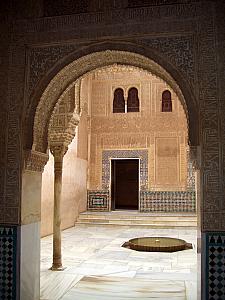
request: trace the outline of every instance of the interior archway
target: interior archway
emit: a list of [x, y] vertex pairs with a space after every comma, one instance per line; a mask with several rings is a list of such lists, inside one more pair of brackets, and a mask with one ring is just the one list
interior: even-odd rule
[[162, 67], [151, 59], [139, 54], [125, 51], [109, 50], [101, 51], [89, 54], [81, 57], [69, 64], [65, 67], [51, 80], [41, 97], [37, 107], [34, 120], [32, 149], [41, 152], [46, 152], [47, 146], [47, 142], [48, 124], [55, 106], [64, 91], [68, 89], [78, 78], [91, 71], [98, 68], [114, 64], [119, 64], [130, 65], [132, 61], [132, 65], [139, 68], [150, 72], [161, 78], [171, 86], [180, 99], [186, 113], [188, 122], [190, 145], [198, 145], [198, 127], [197, 110], [194, 103], [193, 97], [186, 98], [183, 94], [183, 90], [188, 90], [185, 86], [185, 88], [179, 86], [174, 78]]
[[[185, 99], [186, 99], [177, 83], [167, 71], [153, 61], [141, 55], [133, 53], [121, 51], [104, 51], [93, 53], [76, 60], [61, 70], [51, 81], [42, 95], [36, 111], [34, 123], [33, 136], [33, 145], [32, 150], [45, 153], [47, 149], [48, 141], [48, 130], [52, 114], [66, 92], [74, 86], [86, 74], [95, 70], [106, 67], [110, 65], [125, 65], [129, 66], [131, 60], [133, 66], [142, 70], [148, 71], [161, 78], [169, 85], [171, 86], [181, 101], [183, 107], [186, 115], [190, 136], [190, 124], [194, 125], [190, 120], [192, 120], [193, 116], [191, 112], [189, 112]], [[80, 101], [78, 93], [75, 103], [75, 111], [79, 115], [82, 104]], [[197, 140], [195, 134], [192, 140], [190, 137], [190, 143], [195, 144]]]

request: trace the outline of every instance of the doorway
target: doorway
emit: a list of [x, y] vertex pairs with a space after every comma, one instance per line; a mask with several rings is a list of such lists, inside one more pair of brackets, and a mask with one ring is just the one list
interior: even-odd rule
[[111, 162], [111, 192], [112, 206], [112, 210], [121, 209], [138, 210], [139, 182], [139, 159], [113, 159]]

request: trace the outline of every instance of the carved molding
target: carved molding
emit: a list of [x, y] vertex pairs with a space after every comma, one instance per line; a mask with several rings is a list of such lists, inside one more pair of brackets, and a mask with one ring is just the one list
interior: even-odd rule
[[38, 172], [43, 172], [45, 166], [49, 158], [48, 154], [43, 153], [32, 150], [25, 150], [24, 153], [24, 169]]

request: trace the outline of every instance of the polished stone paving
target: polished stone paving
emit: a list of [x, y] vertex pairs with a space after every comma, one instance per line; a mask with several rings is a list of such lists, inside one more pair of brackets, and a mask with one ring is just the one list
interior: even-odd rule
[[[169, 300], [182, 299], [193, 300], [197, 299], [196, 293], [197, 277], [196, 232], [196, 230], [180, 229], [151, 229], [137, 228], [130, 226], [96, 226], [80, 225], [63, 231], [62, 236], [63, 265], [67, 268], [63, 271], [59, 272], [55, 272], [48, 270], [52, 262], [52, 235], [41, 239], [41, 300], [56, 300], [60, 299], [65, 300], [108, 300], [115, 299], [119, 300], [138, 299], [171, 299]], [[157, 236], [181, 238], [193, 244], [193, 249], [172, 253], [151, 253], [139, 252], [121, 247], [124, 242], [132, 238], [145, 236]]]

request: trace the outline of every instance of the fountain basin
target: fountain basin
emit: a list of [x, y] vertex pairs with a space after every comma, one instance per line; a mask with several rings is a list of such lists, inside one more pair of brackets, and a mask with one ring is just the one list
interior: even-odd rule
[[127, 244], [127, 246], [131, 249], [139, 251], [154, 252], [172, 252], [179, 251], [192, 248], [189, 243], [181, 239], [165, 237], [142, 237], [138, 238], [135, 238], [130, 240]]

